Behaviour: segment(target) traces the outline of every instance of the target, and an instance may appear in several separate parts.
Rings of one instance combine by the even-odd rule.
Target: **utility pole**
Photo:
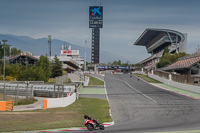
[[[9,45],[10,55],[11,58],[11,45]]]
[[[5,43],[3,44],[4,46],[4,62],[3,75],[4,89],[4,102],[5,100],[5,44],[6,46],[5,42],[9,41],[7,40],[1,40]]]
[[[86,50],[87,40],[85,40],[85,53],[84,66],[84,71],[86,71]]]

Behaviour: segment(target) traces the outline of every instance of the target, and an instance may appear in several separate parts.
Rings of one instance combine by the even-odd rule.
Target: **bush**
[[[72,83],[71,79],[69,77],[68,79],[68,83]]]
[[[48,83],[55,83],[55,78],[49,78]]]
[[[18,75],[18,76],[17,80],[22,81],[43,81],[47,82],[48,80],[48,79],[45,75],[44,70],[40,67],[34,66],[29,67],[26,71],[26,69],[22,71],[22,73]]]
[[[16,79],[14,77],[10,76],[6,76],[5,80],[8,81],[14,81]]]
[[[162,54],[164,54],[160,59],[160,61],[156,64],[157,68],[160,68],[165,67],[169,65],[178,60],[178,58],[182,57],[186,55],[186,53],[182,52],[177,53],[173,54],[167,53],[169,51],[167,50]]]
[[[35,102],[38,100],[33,98],[30,98],[26,99],[21,99],[18,101],[16,101],[18,102],[13,105],[26,105],[35,103]]]

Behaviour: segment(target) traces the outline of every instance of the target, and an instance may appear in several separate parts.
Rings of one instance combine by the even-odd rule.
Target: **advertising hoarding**
[[[90,20],[92,21],[89,21],[89,28],[103,28],[103,21],[99,20],[101,21]]]
[[[89,9],[89,20],[103,20],[103,6],[90,6]]]
[[[61,50],[61,54],[64,55],[79,55],[79,50]]]

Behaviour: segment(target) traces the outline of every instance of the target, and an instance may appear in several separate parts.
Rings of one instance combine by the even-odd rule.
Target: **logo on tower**
[[[90,6],[89,9],[89,20],[103,20],[103,7],[101,6]]]

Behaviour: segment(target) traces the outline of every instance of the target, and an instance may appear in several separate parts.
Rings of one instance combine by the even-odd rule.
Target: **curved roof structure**
[[[24,65],[36,65],[39,59],[40,58],[34,57],[34,56],[22,53],[23,54],[19,54],[15,56],[8,58],[4,59],[6,60],[10,63],[8,64],[14,64],[18,63]]]
[[[148,53],[152,53],[156,49],[160,47],[164,44],[167,46],[172,44],[176,44],[174,46],[170,48],[170,51],[172,51],[176,49],[182,44],[185,39],[185,36],[181,33],[177,31],[168,29],[161,29],[151,28],[147,28],[142,34],[136,41],[133,45],[146,46]]]

